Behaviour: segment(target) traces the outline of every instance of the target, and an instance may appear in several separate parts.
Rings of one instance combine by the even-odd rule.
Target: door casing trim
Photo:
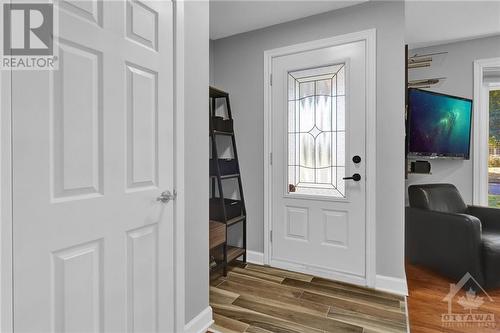
[[[483,84],[484,73],[484,69],[488,67],[500,67],[500,58],[491,58],[487,59],[474,60],[474,84],[473,107],[473,148],[472,152],[473,166],[473,204],[488,206],[488,174],[487,170],[489,153],[488,146],[484,144],[488,139],[489,128],[488,99],[487,92],[488,86]]]
[[[184,289],[185,281],[184,214],[185,208],[184,189],[184,136],[185,132],[184,125],[184,55],[184,0],[172,0],[173,4],[174,60],[174,120],[175,126],[174,141],[174,155],[176,160],[174,167],[174,186],[178,193],[177,198],[174,202],[174,230],[175,234],[174,253],[174,301],[175,321],[174,325],[176,332],[183,332],[185,319],[185,294]],[[12,241],[13,235],[12,230],[13,222],[12,199],[12,134],[11,71],[0,71],[0,332],[10,333],[14,332],[13,313],[13,245]]]
[[[11,96],[11,71],[0,71],[0,154],[1,158],[0,165],[0,332],[13,332],[13,278],[12,223],[13,219],[12,204],[12,129]]]
[[[313,41],[283,47],[264,51],[264,264],[272,264],[271,243],[270,239],[272,212],[272,174],[271,170],[272,136],[272,88],[271,84],[272,62],[273,58],[282,56],[360,41],[366,41],[366,95],[367,99],[366,112],[366,137],[365,141],[366,153],[366,198],[365,202],[366,218],[365,222],[366,232],[366,258],[365,277],[361,280],[357,277],[342,274],[343,281],[358,284],[362,283],[369,287],[375,287],[376,275],[376,28]],[[309,272],[306,267],[303,272]]]
[[[173,82],[174,110],[173,114],[174,120],[174,188],[177,192],[174,208],[174,232],[175,236],[174,247],[174,320],[174,328],[176,332],[183,332],[185,323],[185,191],[185,118],[185,112],[184,108],[185,92],[184,88],[185,74],[184,65],[185,53],[184,44],[185,46],[184,28],[185,24],[184,13],[184,0],[172,0],[173,4],[173,22],[174,46],[173,71],[174,75]]]

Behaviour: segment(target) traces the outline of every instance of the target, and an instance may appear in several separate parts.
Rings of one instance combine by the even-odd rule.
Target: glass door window
[[[346,197],[345,190],[345,145],[346,131],[345,127],[346,105],[345,79],[346,73],[345,64],[337,64],[331,66],[288,72],[288,184],[287,193],[291,194],[316,195],[342,198]]]

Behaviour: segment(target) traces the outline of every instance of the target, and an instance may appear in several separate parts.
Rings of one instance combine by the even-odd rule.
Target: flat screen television
[[[470,153],[471,122],[472,120],[472,100],[438,93],[412,88],[408,92],[409,131],[408,150],[409,156],[428,158],[446,158],[469,159]]]

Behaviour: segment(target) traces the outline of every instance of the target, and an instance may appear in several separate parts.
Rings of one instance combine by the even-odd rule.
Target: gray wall
[[[209,172],[208,167],[208,100],[209,66],[209,9],[207,1],[184,1],[185,11],[185,111],[185,205],[185,319],[186,323],[207,308],[209,302],[208,231],[208,200],[209,196],[207,182]]]
[[[351,7],[217,40],[213,41],[213,79],[216,86],[229,92],[234,113],[238,147],[248,215],[248,246],[250,250],[263,252],[263,180],[263,73],[264,51],[279,47],[372,28],[377,28],[377,274],[401,278],[404,277],[403,257],[404,153],[404,4],[400,2],[381,2],[377,1]]]
[[[447,77],[442,82],[427,90],[429,90],[473,99],[473,64],[474,60],[496,57],[500,57],[500,36],[497,36],[430,47],[410,50],[410,55],[416,53],[420,54],[440,52],[448,52],[448,54],[434,57],[431,68],[413,69],[409,70],[409,80],[438,77]],[[456,184],[466,202],[472,203],[473,187],[473,164],[472,160],[433,160],[431,163],[431,175],[420,175],[410,174],[408,179],[407,184],[444,182]]]
[[[214,76],[213,78],[214,72],[214,62],[213,53],[214,41],[210,40],[209,43],[209,81],[210,85],[214,85]]]

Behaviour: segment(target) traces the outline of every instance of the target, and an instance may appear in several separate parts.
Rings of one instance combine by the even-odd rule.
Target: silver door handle
[[[162,192],[159,197],[157,197],[156,201],[160,201],[163,203],[167,203],[171,200],[175,200],[177,194],[175,190],[174,189],[173,194],[169,191],[168,190]]]

